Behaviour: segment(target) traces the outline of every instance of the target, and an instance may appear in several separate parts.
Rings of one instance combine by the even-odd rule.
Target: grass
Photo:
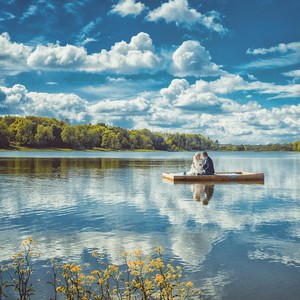
[[[68,148],[36,148],[30,147],[16,146],[12,146],[9,148],[0,148],[0,151],[6,152],[11,151],[30,152],[57,152],[55,151],[64,152],[82,151],[87,152],[109,152],[113,151],[122,152],[161,152],[162,150],[145,149],[125,150],[116,150],[97,147],[96,147],[92,149],[85,149],[79,150]]]
[[[1,151],[13,151],[30,152],[56,152],[54,151],[69,152],[74,150],[67,148],[33,148],[29,147],[15,146],[11,146],[10,148],[6,149],[2,149],[0,148]]]

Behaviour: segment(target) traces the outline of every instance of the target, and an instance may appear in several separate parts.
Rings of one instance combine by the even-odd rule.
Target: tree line
[[[0,117],[0,148],[7,148],[15,146],[19,146],[41,148],[55,148],[88,149],[99,148],[113,150],[134,150],[138,149],[159,150],[173,151],[207,149],[216,150],[218,147],[218,142],[199,134],[164,133],[152,132],[148,129],[134,130],[125,129],[114,126],[110,126],[104,123],[99,123],[95,125],[88,124],[71,126],[68,121],[63,121],[52,118],[30,116],[26,117],[10,116]]]
[[[69,148],[78,150],[98,148],[110,150],[131,150],[144,149],[153,150],[176,151],[210,150],[223,151],[300,151],[300,140],[294,143],[259,145],[243,145],[221,144],[216,140],[206,137],[201,134],[169,133],[152,132],[148,129],[134,130],[125,129],[103,123],[99,123],[94,125],[86,124],[70,125],[68,120],[63,121],[52,118],[32,116],[25,117],[13,116],[0,117],[0,148],[12,148],[15,146],[20,146],[36,148]]]

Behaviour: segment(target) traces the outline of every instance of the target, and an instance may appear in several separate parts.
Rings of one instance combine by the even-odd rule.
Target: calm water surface
[[[211,153],[218,171],[260,171],[265,173],[265,184],[171,184],[162,180],[161,175],[163,171],[180,171],[189,169],[193,153],[143,153],[117,152],[113,153],[81,152],[56,152],[40,153],[0,152],[0,262],[6,264],[24,239],[29,235],[38,241],[38,250],[42,251],[41,266],[49,258],[58,257],[64,260],[86,263],[90,258],[89,253],[95,248],[106,254],[112,263],[120,263],[118,255],[121,251],[141,249],[146,253],[153,253],[154,246],[161,245],[166,249],[166,256],[175,258],[183,267],[188,278],[202,288],[206,299],[300,299],[300,155],[296,153]],[[48,299],[53,295],[43,287],[35,299]],[[39,276],[46,281],[43,270]]]

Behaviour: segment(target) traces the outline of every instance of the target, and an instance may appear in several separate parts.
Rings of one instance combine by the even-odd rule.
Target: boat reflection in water
[[[192,184],[191,188],[193,195],[195,201],[198,202],[202,201],[203,205],[207,205],[212,197],[214,193],[214,184],[205,184],[207,185],[201,184]]]

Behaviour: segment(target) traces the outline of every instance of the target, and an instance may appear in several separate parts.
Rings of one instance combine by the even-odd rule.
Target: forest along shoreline
[[[218,140],[214,140],[201,134],[179,133],[169,133],[153,132],[148,129],[126,129],[101,123],[93,125],[89,124],[83,124],[71,125],[69,120],[60,120],[53,118],[30,116],[26,117],[11,116],[0,117],[0,150],[29,151],[70,151],[74,150],[101,151],[189,151],[202,150],[225,151],[300,151],[300,141],[262,145],[245,145],[221,144]]]

